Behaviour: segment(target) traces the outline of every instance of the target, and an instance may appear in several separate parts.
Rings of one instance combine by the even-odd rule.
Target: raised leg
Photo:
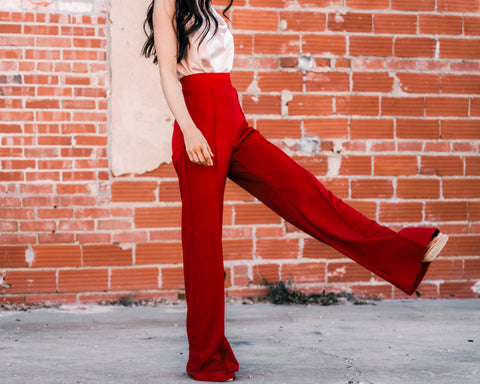
[[[267,140],[258,131],[248,128],[243,134],[242,139],[233,152],[228,177],[251,193],[285,219],[317,239],[328,244],[409,294],[413,293],[425,274],[429,263],[421,263],[431,237],[439,231],[435,228],[406,228],[397,233],[369,219],[335,196],[320,183],[316,177],[299,165],[281,150]]]

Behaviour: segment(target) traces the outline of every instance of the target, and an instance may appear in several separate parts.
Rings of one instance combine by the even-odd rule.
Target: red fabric
[[[172,144],[174,165],[178,175],[182,198],[182,235],[187,312],[187,331],[190,348],[187,372],[198,380],[223,381],[233,377],[239,366],[224,334],[224,276],[221,235],[224,188],[227,177],[248,191],[288,221],[315,238],[328,244],[409,294],[413,293],[425,274],[429,264],[421,263],[429,241],[438,230],[434,228],[405,228],[398,233],[369,219],[332,194],[316,178],[258,132],[249,126],[240,107],[236,90],[232,87],[228,73],[201,73],[184,77],[181,81],[187,107],[193,119],[206,138],[214,154],[214,166],[205,166],[191,163],[185,151],[182,132],[175,122]]]

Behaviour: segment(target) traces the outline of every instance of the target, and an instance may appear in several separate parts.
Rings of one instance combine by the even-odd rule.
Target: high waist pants
[[[222,250],[222,217],[224,190],[227,177],[245,189],[285,219],[313,237],[331,246],[388,281],[408,294],[412,294],[426,273],[429,264],[421,262],[430,239],[439,231],[435,228],[405,228],[397,233],[369,219],[336,197],[321,184],[318,179],[248,125],[239,104],[237,92],[231,85],[229,73],[203,73],[185,76],[181,81],[187,107],[195,123],[204,135],[214,153],[213,166],[206,166],[190,162],[186,152],[182,132],[175,122],[172,143],[172,159],[178,176],[182,199],[182,238],[185,286],[187,302],[187,330],[189,345],[188,373],[198,380],[209,381],[224,381],[233,377],[239,366],[224,333],[224,274]]]

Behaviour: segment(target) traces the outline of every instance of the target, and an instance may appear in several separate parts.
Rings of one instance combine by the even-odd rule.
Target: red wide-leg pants
[[[369,219],[336,197],[321,184],[316,177],[299,165],[281,150],[248,125],[239,104],[237,92],[232,86],[228,73],[203,73],[185,76],[181,81],[187,107],[198,128],[202,131],[214,154],[214,166],[206,166],[193,163],[188,159],[181,130],[175,122],[172,143],[172,160],[178,175],[182,199],[182,238],[185,286],[187,302],[187,330],[189,345],[188,373],[197,380],[212,381],[224,381],[234,376],[239,367],[238,363],[224,334],[224,274],[222,250],[222,217],[224,190],[227,177],[245,189],[285,219],[315,238],[330,245],[407,293],[412,294],[424,276],[429,264],[421,262],[431,237],[439,231],[435,228],[405,228],[397,233]]]

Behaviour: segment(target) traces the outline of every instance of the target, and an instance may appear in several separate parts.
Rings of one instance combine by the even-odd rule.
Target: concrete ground
[[[227,335],[240,363],[236,383],[308,383],[345,384],[350,383],[401,384],[480,384],[480,300],[406,300],[376,302],[372,305],[302,306],[276,306],[268,304],[243,305],[239,304],[227,305]],[[115,307],[93,306],[35,310],[24,312],[0,312],[0,382],[6,384],[46,383],[65,384],[133,384],[194,383],[184,370],[187,359],[187,343],[185,331],[185,320],[186,309],[184,305],[166,305],[158,307]]]

